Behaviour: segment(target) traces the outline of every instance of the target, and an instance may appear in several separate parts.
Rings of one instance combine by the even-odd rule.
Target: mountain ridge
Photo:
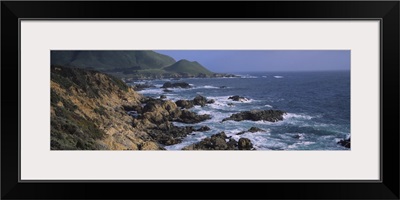
[[[120,78],[145,79],[172,78],[208,77],[222,77],[229,76],[226,74],[220,74],[212,72],[196,61],[189,61],[184,59],[177,61],[172,57],[149,50],[135,50],[133,51],[127,50],[54,50],[51,53],[51,65],[56,66],[75,67],[79,68],[96,70],[116,76]]]

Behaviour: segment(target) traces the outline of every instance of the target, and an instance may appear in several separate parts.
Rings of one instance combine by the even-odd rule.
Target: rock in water
[[[339,144],[342,146],[346,147],[347,148],[351,148],[351,141],[350,137],[347,139],[341,140],[338,142],[336,143]]]
[[[199,105],[203,107],[204,106],[207,104],[207,98],[203,96],[199,95],[197,95],[193,100],[194,105]]]
[[[153,88],[157,87],[151,84],[147,84],[147,83],[145,84],[137,84],[133,86],[133,88],[135,91],[139,91],[149,88]]]
[[[282,120],[283,120],[283,115],[287,113],[286,112],[279,110],[253,110],[251,111],[246,111],[234,114],[233,114],[228,118],[226,118],[222,120],[223,122],[228,120],[241,121],[245,120],[258,121],[263,120],[272,122],[276,122]]]
[[[209,99],[211,100],[207,100],[207,104],[211,104],[215,103],[215,100],[213,99]]]
[[[213,135],[210,137],[208,137],[197,143],[185,147],[181,150],[253,150],[253,146],[250,140],[246,138],[241,138],[238,142],[232,138],[229,138],[228,142],[225,142],[228,138],[224,132],[220,132],[220,133]]]
[[[203,126],[198,129],[195,131],[202,132],[203,132],[211,130],[208,126]]]
[[[175,82],[177,83],[166,82],[166,84],[165,82],[161,88],[191,88],[191,87],[188,83],[184,82]]]
[[[228,138],[224,132],[220,132],[220,133],[213,135],[210,137],[208,137],[197,143],[185,147],[181,150],[235,150],[231,147],[233,147],[236,145],[230,143],[229,146],[226,140]]]
[[[238,149],[241,150],[251,150],[253,149],[253,145],[249,139],[247,138],[240,138],[238,142]]]
[[[232,96],[227,99],[230,99],[234,101],[242,101],[240,102],[248,101],[248,99],[244,97],[238,95]]]
[[[215,100],[211,99],[212,100],[207,100],[207,98],[203,96],[199,95],[198,95],[192,100],[179,100],[175,102],[177,105],[179,107],[183,109],[189,109],[195,106],[196,105],[205,106],[206,104],[210,104],[215,102]]]
[[[196,113],[186,110],[182,110],[181,114],[177,120],[174,120],[174,121],[191,124],[198,123],[206,120],[211,119],[211,116],[207,114],[201,115],[197,115]]]
[[[255,133],[256,132],[264,132],[266,131],[256,127],[251,127],[248,131],[242,131],[236,134],[237,135],[241,135],[247,132]]]
[[[189,100],[179,100],[175,102],[177,106],[183,109],[189,109],[193,107],[194,107],[193,101]]]
[[[256,132],[265,132],[265,131],[257,127],[251,127],[248,131],[253,133]]]

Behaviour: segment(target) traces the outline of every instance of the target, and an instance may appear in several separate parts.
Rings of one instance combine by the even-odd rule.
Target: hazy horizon
[[[177,60],[185,59],[191,61],[196,61],[208,69],[214,72],[265,72],[316,71],[346,71],[350,70],[350,50],[154,50],[156,52],[170,56]]]

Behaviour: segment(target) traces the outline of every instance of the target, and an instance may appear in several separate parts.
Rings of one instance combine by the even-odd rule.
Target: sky
[[[208,69],[214,72],[236,72],[287,71],[320,71],[343,70],[350,70],[350,50],[156,50],[156,52],[170,56],[177,60],[184,59],[198,62]]]

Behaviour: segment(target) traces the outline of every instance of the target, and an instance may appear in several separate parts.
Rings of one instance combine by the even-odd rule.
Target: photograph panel
[[[114,50],[52,50],[51,58],[51,150],[319,150],[350,150],[350,50],[126,50],[122,51]]]

